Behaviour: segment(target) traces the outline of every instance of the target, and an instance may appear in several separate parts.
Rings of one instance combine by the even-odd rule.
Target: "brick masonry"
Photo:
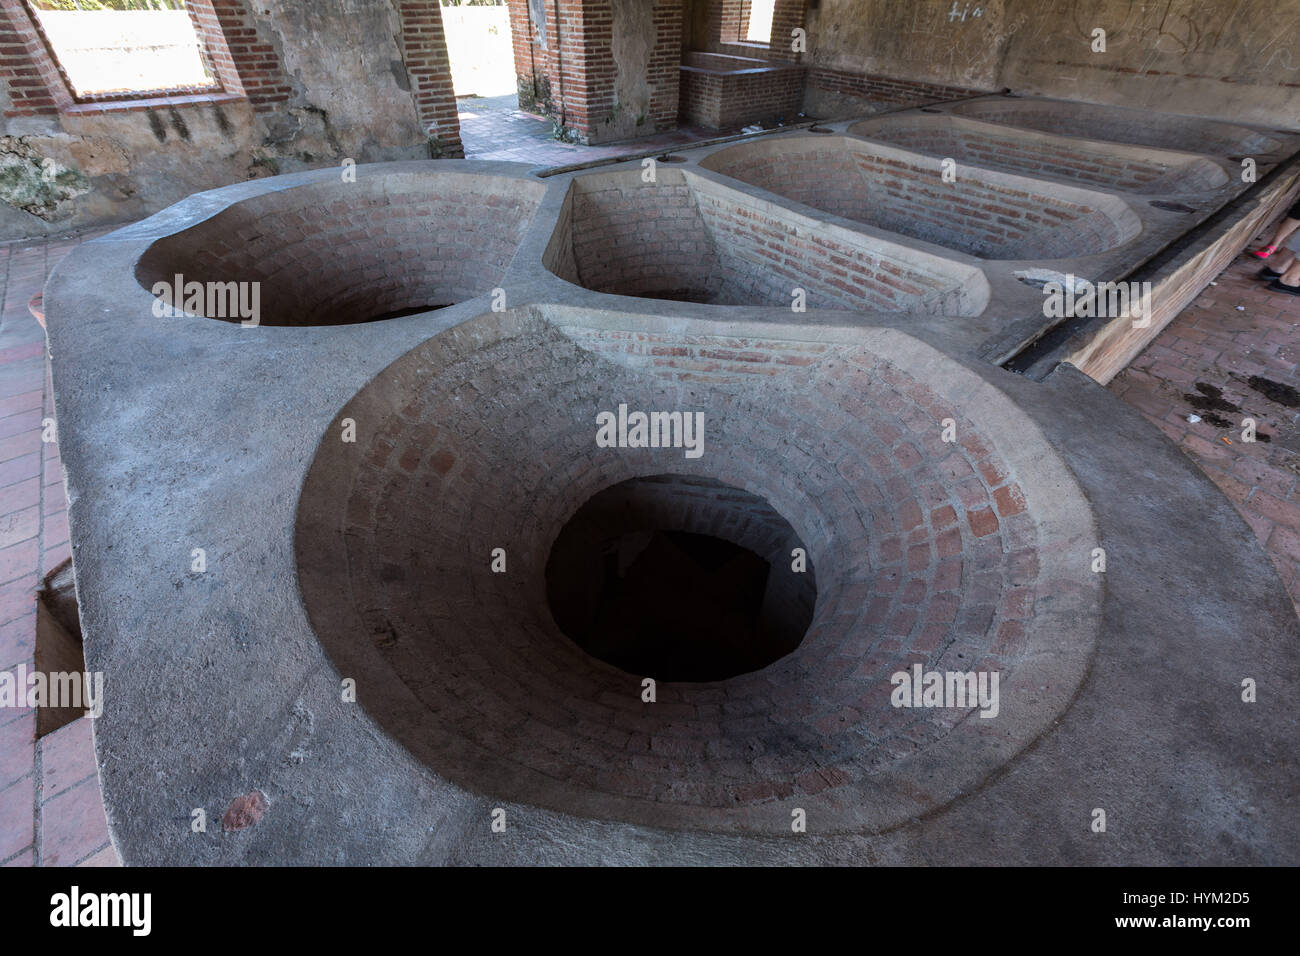
[[[708,3],[708,36],[703,39],[702,49],[726,54],[757,57],[761,59],[795,62],[803,55],[794,49],[792,30],[804,26],[806,0],[776,0],[768,42],[747,40],[751,0],[700,0]]]
[[[35,591],[38,580],[70,555],[66,502],[58,443],[42,442],[42,420],[54,416],[43,332],[27,304],[39,292],[50,269],[86,235],[75,239],[0,244],[0,670],[9,671],[21,664],[32,667],[35,636]],[[119,862],[110,842],[101,798],[89,719],[77,720],[36,741],[34,712],[25,708],[0,710],[0,865],[116,866]]]
[[[1246,519],[1268,552],[1300,610],[1300,468],[1300,407],[1289,403],[1284,390],[1261,391],[1263,380],[1300,390],[1300,299],[1268,291],[1256,276],[1260,263],[1240,257],[1206,287],[1108,387],[1180,446],[1215,481]],[[1253,443],[1241,441],[1242,419],[1255,417],[1262,440]],[[1200,422],[1188,422],[1191,415],[1200,416]]]
[[[624,82],[647,85],[649,102],[644,115],[630,122],[621,115],[629,106],[619,102],[620,62],[615,53],[615,29],[631,29],[624,15],[626,0],[550,0],[530,5],[527,0],[509,0],[510,19],[521,109],[535,109],[571,131],[582,143],[597,143],[671,129],[677,122],[682,13],[682,0],[652,0],[648,33],[639,39],[647,46],[644,75],[623,77]],[[545,22],[539,27],[530,15],[530,6],[540,12]]]
[[[1103,252],[1129,237],[1120,233],[1120,225],[1104,211],[1041,192],[998,183],[972,169],[961,170],[959,183],[944,183],[937,162],[924,164],[914,159],[853,148],[851,140],[811,136],[783,141],[778,148],[736,146],[705,159],[708,168],[826,212],[980,257],[1004,259],[1049,259]]]
[[[781,120],[788,124],[795,121],[800,108],[803,89],[802,67],[773,67],[757,71],[725,72],[720,70],[683,68],[681,72],[680,110],[682,121],[707,127],[721,129],[744,126],[752,123]]]
[[[958,115],[1053,133],[1075,136],[1085,135],[1113,142],[1226,156],[1266,153],[1280,145],[1264,133],[1209,120],[1134,110],[1118,110],[1113,107],[1078,102],[1051,104],[1039,100],[1014,98],[990,99],[955,105],[952,111]]]
[[[363,173],[355,183],[336,182],[260,197],[256,204],[234,207],[200,226],[155,244],[141,260],[138,272],[147,288],[181,274],[187,282],[258,282],[262,325],[320,325],[359,322],[400,310],[450,305],[490,290],[501,280],[544,189],[540,185],[515,183],[508,193],[470,174],[460,174],[457,190],[436,194],[426,189],[420,176],[408,176],[404,196],[391,180],[367,180]]]
[[[411,79],[418,117],[436,149],[437,156],[462,158],[464,153],[460,138],[458,113],[440,7],[437,0],[399,0],[398,7],[401,18],[401,45],[406,67]]]
[[[978,91],[962,87],[906,79],[894,76],[837,70],[821,66],[811,66],[808,71],[806,108],[823,115],[847,116],[889,109],[920,106],[974,95]],[[836,108],[826,110],[827,103],[836,103]]]
[[[57,113],[59,109],[72,103],[72,96],[40,30],[24,3],[11,2],[0,6],[0,74],[6,85],[10,106],[5,112],[6,117],[32,116]]]
[[[1207,159],[1191,157],[1153,156],[1148,152],[1116,145],[1096,146],[1076,138],[1066,139],[969,122],[947,116],[910,114],[866,120],[850,127],[849,132],[899,147],[978,166],[1019,174],[1045,174],[1074,181],[1083,186],[1113,190],[1195,194],[1211,191],[1228,183],[1226,173]]]
[[[294,90],[284,72],[270,37],[254,20],[244,0],[192,0],[186,5],[204,48],[204,54],[220,85],[220,91],[247,97],[256,111],[267,111],[287,101]],[[0,73],[6,81],[12,106],[6,113],[7,117],[57,113],[73,105],[74,96],[38,23],[22,3],[10,3],[0,13],[0,47],[7,51],[0,59]],[[139,98],[134,96],[113,96],[113,100]]]
[[[570,194],[571,207],[561,222],[545,262],[552,271],[595,291],[722,304],[791,306],[794,288],[805,289],[807,306],[859,309],[910,309],[958,315],[978,306],[963,288],[962,274],[932,270],[894,258],[877,244],[856,241],[847,234],[796,228],[731,190],[720,192],[697,182],[693,187],[681,174],[661,166],[656,184],[644,184],[635,173],[584,177],[575,183]]]
[[[323,496],[309,477],[298,543],[302,586],[317,634],[332,655],[376,652],[393,672],[432,674],[412,690],[422,701],[417,723],[391,727],[416,756],[472,787],[508,794],[523,786],[535,797],[559,786],[584,802],[601,797],[695,808],[742,809],[776,798],[830,795],[942,740],[962,719],[952,711],[903,711],[889,706],[889,674],[916,661],[940,668],[997,668],[1007,679],[1023,657],[1037,594],[1069,585],[1040,578],[1039,529],[1009,468],[957,411],[890,363],[854,347],[730,337],[549,327],[521,319],[519,330],[500,339],[484,330],[441,336],[412,354],[384,383],[388,414],[362,396],[356,414],[382,418],[362,445],[347,451],[342,483],[332,455],[316,464],[345,499]],[[767,668],[720,683],[662,685],[655,708],[642,706],[634,677],[594,663],[538,615],[537,577],[465,573],[494,541],[509,540],[519,568],[538,568],[557,529],[590,495],[621,480],[663,473],[711,478],[763,499],[795,528],[817,564],[818,616],[799,650]],[[707,391],[706,451],[701,461],[593,446],[592,412],[617,397],[635,408],[691,410]],[[442,413],[468,388],[502,397],[490,426]],[[478,609],[460,629],[430,626],[470,600]],[[362,703],[383,722],[395,709],[373,696]],[[944,444],[940,422],[952,416],[962,441]],[[539,455],[519,457],[522,433]],[[527,501],[530,514],[521,524],[516,503]],[[442,662],[431,672],[425,654]]]

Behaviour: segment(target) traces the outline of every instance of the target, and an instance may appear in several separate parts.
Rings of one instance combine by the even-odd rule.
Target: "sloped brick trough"
[[[972,120],[931,109],[930,115],[921,112],[884,116],[855,123],[847,129],[851,134],[932,156],[955,159],[956,163],[1009,172],[1074,180],[1082,187],[1112,191],[1163,194],[1210,194],[1228,184],[1228,175],[1220,165],[1203,156],[1084,140]],[[1013,123],[1018,115],[1014,111],[999,115]]]
[[[1093,104],[1031,98],[1004,97],[979,99],[949,107],[954,115],[1074,137],[1194,153],[1228,156],[1234,154],[1261,157],[1278,152],[1290,136],[1222,122],[1159,113],[1149,110],[1129,109]]]
[[[1300,680],[1300,627],[1266,554],[1220,491],[1153,427],[1068,365],[1036,383],[994,364],[1051,326],[1028,271],[1121,277],[1240,192],[1224,155],[1123,157],[1134,179],[1081,182],[1078,171],[984,169],[968,154],[945,184],[935,145],[879,143],[839,123],[830,136],[798,132],[681,153],[682,162],[543,173],[512,164],[449,161],[358,166],[354,183],[334,169],[259,180],[195,196],[157,216],[80,246],[51,277],[45,298],[87,667],[106,672],[106,706],[94,729],[110,831],[126,863],[225,864],[1039,862],[1296,862],[1300,827],[1285,794],[1295,774],[1294,697],[1242,713],[1241,679]],[[263,316],[253,325],[157,308],[174,277],[199,283],[259,283]],[[897,705],[898,673],[997,674],[998,704]],[[958,230],[954,210],[998,196],[1030,204],[1043,221],[1016,236]],[[702,647],[645,648],[640,617],[695,627]],[[215,819],[249,793],[265,811],[245,826],[193,833],[194,808]],[[628,424],[641,412],[666,429],[638,442]],[[921,225],[933,196],[945,196],[952,219]],[[1224,841],[1223,819],[1250,815],[1251,827]],[[1100,806],[1114,824],[1102,840],[1088,826]]]
[[[976,256],[994,259],[1053,259],[1101,254],[1133,238],[1142,229],[1139,217],[1114,197],[1059,187],[1052,189],[1023,180],[1015,181],[969,166],[950,182],[935,174],[933,161],[888,148],[872,147],[846,137],[808,135],[730,147],[706,157],[701,166],[835,215]]]
[[[612,294],[726,305],[790,306],[793,288],[803,288],[814,306],[975,315],[988,305],[987,283],[975,269],[961,263],[918,255],[915,251],[847,232],[815,227],[800,229],[786,211],[770,212],[731,189],[671,168],[659,170],[654,183],[623,173],[595,174],[575,179],[566,198],[558,230],[544,262],[557,275],[593,290]]]

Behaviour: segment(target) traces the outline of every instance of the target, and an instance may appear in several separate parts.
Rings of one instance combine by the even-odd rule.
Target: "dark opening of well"
[[[631,674],[665,681],[714,682],[763,668],[798,648],[812,619],[817,591],[811,568],[794,571],[789,552],[799,544],[791,526],[762,498],[709,479],[665,475],[621,483],[591,498],[566,524],[553,545],[546,571],[548,602],[558,626],[586,652]]]

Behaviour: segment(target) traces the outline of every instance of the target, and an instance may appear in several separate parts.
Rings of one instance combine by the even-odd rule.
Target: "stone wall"
[[[895,90],[873,88],[870,78],[888,78],[953,88],[987,91],[1010,88],[1018,92],[1238,120],[1291,129],[1300,128],[1300,0],[1244,4],[1222,0],[1172,0],[1159,4],[1137,4],[1124,0],[914,0],[906,4],[877,0],[823,0],[808,15],[810,77],[805,108],[816,114],[845,116],[877,109],[896,100]],[[1096,29],[1105,30],[1105,51],[1093,50]]]
[[[191,0],[188,6],[221,89],[178,95],[77,102],[23,2],[7,0],[0,7],[0,106],[0,240],[59,233],[142,218],[194,192],[265,175],[343,163],[463,155],[437,0],[339,0],[328,5],[301,0]]]

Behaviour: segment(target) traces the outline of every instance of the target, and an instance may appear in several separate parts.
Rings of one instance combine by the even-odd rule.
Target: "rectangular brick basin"
[[[1070,136],[1221,156],[1270,154],[1282,147],[1280,141],[1262,132],[1245,127],[1187,116],[1085,103],[1033,98],[1008,97],[976,100],[955,105],[950,110],[959,116]]]
[[[988,303],[989,284],[979,268],[821,222],[689,172],[660,163],[655,183],[644,182],[639,170],[579,176],[572,182],[543,260],[550,272],[586,289],[612,294],[726,305],[791,306],[793,289],[805,289],[808,307],[901,311],[961,316],[980,314]]]
[[[910,150],[996,170],[1072,180],[1083,186],[1142,193],[1207,194],[1226,186],[1230,179],[1222,167],[1203,156],[1117,144],[1087,141],[967,119],[942,112],[924,112],[870,118],[849,126],[848,133]]]
[[[986,259],[1052,259],[1100,254],[1135,237],[1141,224],[1121,202],[1104,194],[1053,188],[1050,184],[967,167],[958,172],[959,182],[944,182],[940,161],[842,136],[810,134],[768,139],[724,149],[701,160],[700,166],[833,215]]]

